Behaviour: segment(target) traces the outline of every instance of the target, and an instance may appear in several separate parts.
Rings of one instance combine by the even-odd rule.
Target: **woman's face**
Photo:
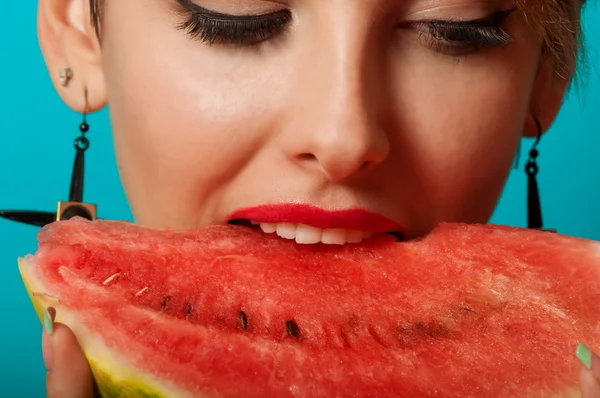
[[[273,204],[304,204],[331,211],[361,209],[388,217],[407,238],[420,236],[442,221],[486,222],[496,205],[522,134],[536,134],[531,117],[539,116],[546,127],[551,123],[563,92],[552,85],[540,59],[541,45],[520,12],[504,13],[514,7],[510,1],[478,0],[304,0],[275,1],[247,0],[144,0],[106,1],[103,17],[101,51],[90,44],[74,65],[74,86],[60,89],[64,99],[80,96],[77,87],[88,87],[95,107],[109,103],[121,177],[137,223],[154,227],[189,228],[227,221],[238,210]],[[287,221],[331,228],[378,229],[354,212],[355,223],[331,216],[274,208],[252,213],[257,222],[281,221],[287,215]],[[92,42],[92,28],[77,26],[76,19],[87,22],[87,0],[78,0],[80,11],[65,17],[66,24]],[[300,226],[299,241],[310,241],[323,232]],[[52,73],[62,67],[57,54],[49,64]],[[468,25],[460,21],[482,20]],[[201,40],[217,40],[212,46]],[[241,40],[242,46],[228,43]]]

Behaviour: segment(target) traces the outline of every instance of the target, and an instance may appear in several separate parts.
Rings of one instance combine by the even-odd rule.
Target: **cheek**
[[[122,180],[136,219],[141,223],[154,223],[151,219],[165,219],[174,224],[183,225],[199,222],[202,208],[209,207],[215,191],[223,189],[240,171],[261,147],[266,138],[265,134],[273,118],[266,116],[275,114],[282,98],[285,76],[278,76],[282,81],[277,83],[264,64],[254,62],[252,54],[237,54],[224,50],[220,52],[189,40],[184,32],[174,29],[178,21],[170,21],[162,15],[139,15],[140,11],[152,14],[152,8],[132,7],[144,24],[136,25],[133,20],[124,21],[127,5],[122,6],[119,14],[109,15],[103,51],[115,145]],[[265,87],[278,87],[258,100],[255,93],[265,92]]]
[[[485,56],[468,57],[457,61],[447,56],[426,54],[419,50],[405,50],[395,62],[390,80],[395,84],[388,129],[398,132],[392,135],[396,170],[401,170],[401,194],[411,193],[409,216],[415,224],[421,223],[425,230],[440,221],[486,222],[494,208],[505,182],[523,131],[536,74],[535,43],[522,41],[505,49],[489,51]]]

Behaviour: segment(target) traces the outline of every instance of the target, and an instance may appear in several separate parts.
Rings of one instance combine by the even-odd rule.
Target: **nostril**
[[[317,158],[314,154],[308,153],[303,153],[299,155],[298,154],[298,158],[301,160],[306,161],[313,161],[317,160]]]

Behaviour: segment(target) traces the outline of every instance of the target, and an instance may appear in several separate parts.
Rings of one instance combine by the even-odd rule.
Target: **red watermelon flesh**
[[[21,273],[34,302],[55,306],[59,317],[76,332],[106,397],[118,390],[139,391],[126,396],[207,397],[534,397],[577,396],[579,364],[574,354],[579,341],[600,351],[600,243],[550,233],[487,225],[443,224],[423,239],[401,243],[383,235],[357,245],[336,246],[318,245],[302,246],[246,227],[214,226],[191,232],[154,231],[126,223],[76,220],[55,223],[40,232],[38,253],[21,261]]]

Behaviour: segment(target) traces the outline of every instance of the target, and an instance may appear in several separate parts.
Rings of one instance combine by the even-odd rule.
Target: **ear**
[[[541,54],[540,63],[531,98],[529,114],[526,121],[523,135],[526,137],[538,137],[538,129],[535,120],[537,118],[542,128],[543,133],[547,131],[554,122],[562,106],[566,92],[569,86],[570,78],[559,75],[553,62],[546,54]]]
[[[63,101],[73,110],[80,113],[86,112],[91,113],[100,109],[107,103],[107,97],[105,83],[103,75],[100,44],[90,16],[90,0],[39,0],[38,17],[38,36],[42,52],[53,83]],[[61,85],[60,72],[67,67],[72,70],[72,77],[66,87]]]

